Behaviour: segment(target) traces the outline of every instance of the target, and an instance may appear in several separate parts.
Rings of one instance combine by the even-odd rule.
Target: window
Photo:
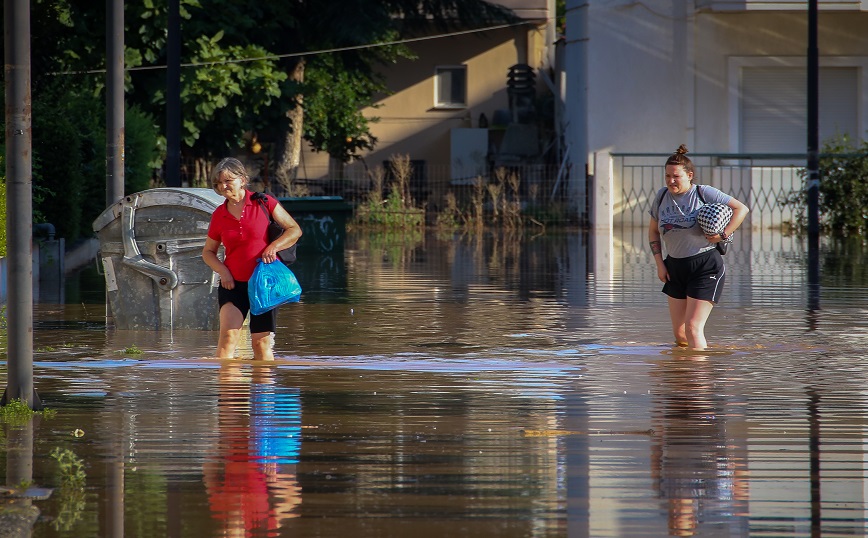
[[[467,105],[467,70],[466,66],[441,66],[435,68],[435,108],[465,108]]]

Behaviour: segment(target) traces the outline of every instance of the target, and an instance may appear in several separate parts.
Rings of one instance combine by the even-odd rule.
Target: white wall
[[[696,152],[738,152],[738,96],[733,94],[739,88],[738,71],[732,66],[749,61],[789,65],[806,65],[807,18],[805,13],[770,12],[766,13],[750,13],[698,15],[696,29]],[[868,13],[821,11],[818,18],[818,40],[821,65],[839,65],[843,57],[868,59]],[[853,112],[860,117],[862,136],[868,128],[868,108],[863,98],[861,109]],[[806,148],[794,148],[792,152],[803,152]],[[863,80],[868,74],[863,71]]]
[[[639,3],[620,0],[616,2],[590,2],[588,77],[588,129],[589,151],[670,152],[683,143],[692,146],[693,83],[692,78],[692,43],[688,2],[664,0]]]
[[[805,11],[729,12],[725,13],[695,12],[694,2],[689,0],[662,0],[598,2],[588,3],[587,39],[587,108],[581,111],[572,98],[573,89],[567,89],[568,122],[580,121],[586,113],[587,147],[595,178],[593,224],[595,228],[609,228],[623,205],[621,186],[608,158],[610,153],[670,153],[684,142],[692,153],[731,153],[739,151],[738,96],[738,61],[751,58],[772,61],[782,58],[799,61],[806,55],[807,19]],[[820,65],[838,65],[845,60],[862,67],[868,54],[868,12],[822,10],[819,17]],[[868,123],[868,69],[862,69],[862,98],[857,111],[863,136]],[[610,204],[611,211],[600,211]],[[805,148],[793,148],[794,153]]]
[[[591,153],[600,151],[653,153],[672,151],[684,142],[693,153],[733,152],[730,141],[731,117],[729,94],[736,81],[729,81],[729,61],[735,57],[805,57],[808,26],[805,12],[693,13],[693,1],[665,0],[641,2],[619,0],[615,2],[591,2],[589,7],[588,74],[588,149]],[[868,12],[821,11],[819,18],[819,45],[821,58],[868,56]],[[863,119],[868,111],[858,111]]]

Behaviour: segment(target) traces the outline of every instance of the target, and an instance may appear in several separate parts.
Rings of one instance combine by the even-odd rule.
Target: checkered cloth
[[[703,205],[697,212],[697,221],[703,231],[706,235],[715,235],[721,232],[729,222],[733,214],[732,209],[728,206],[723,204],[716,203]]]

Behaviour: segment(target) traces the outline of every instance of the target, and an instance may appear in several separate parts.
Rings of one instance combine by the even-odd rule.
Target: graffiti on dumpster
[[[332,252],[339,248],[342,248],[342,232],[338,227],[334,219],[330,216],[325,216],[307,215],[301,219],[300,224],[304,233],[303,242],[314,247],[320,252],[324,253],[328,252]]]

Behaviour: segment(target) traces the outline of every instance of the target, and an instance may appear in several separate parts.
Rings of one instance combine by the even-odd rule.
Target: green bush
[[[163,159],[157,143],[159,135],[159,131],[154,118],[136,106],[132,106],[125,111],[125,194],[130,194],[148,189],[155,169],[160,168]]]
[[[43,88],[33,99],[33,178],[35,222],[44,220],[54,224],[58,235],[72,241],[92,235],[92,223],[106,207],[106,150],[105,105],[102,96],[58,85]],[[136,107],[131,107],[125,112],[124,187],[125,194],[149,189],[153,169],[160,167],[161,159],[158,143],[158,129],[154,119]]]
[[[377,204],[369,202],[358,207],[355,218],[357,223],[375,227],[398,228],[403,229],[423,227],[425,218],[424,209],[407,206],[402,200],[397,191],[392,191],[382,203]]]
[[[854,234],[865,236],[868,232],[868,141],[863,141],[860,147],[855,146],[847,136],[840,136],[831,139],[824,143],[819,160],[820,185],[819,190],[819,208],[821,229],[827,232],[849,235]],[[796,222],[792,223],[795,232],[802,233],[807,229],[807,194],[806,190],[807,172],[804,168],[799,172],[804,181],[802,190],[790,193],[781,203],[796,207]]]
[[[83,188],[88,182],[83,170],[81,150],[82,136],[78,125],[82,118],[77,118],[65,107],[41,99],[34,100],[32,121],[33,141],[33,185],[42,188],[42,201],[34,200],[34,204],[50,223],[55,225],[58,236],[77,240],[82,234],[82,210],[85,202]]]

